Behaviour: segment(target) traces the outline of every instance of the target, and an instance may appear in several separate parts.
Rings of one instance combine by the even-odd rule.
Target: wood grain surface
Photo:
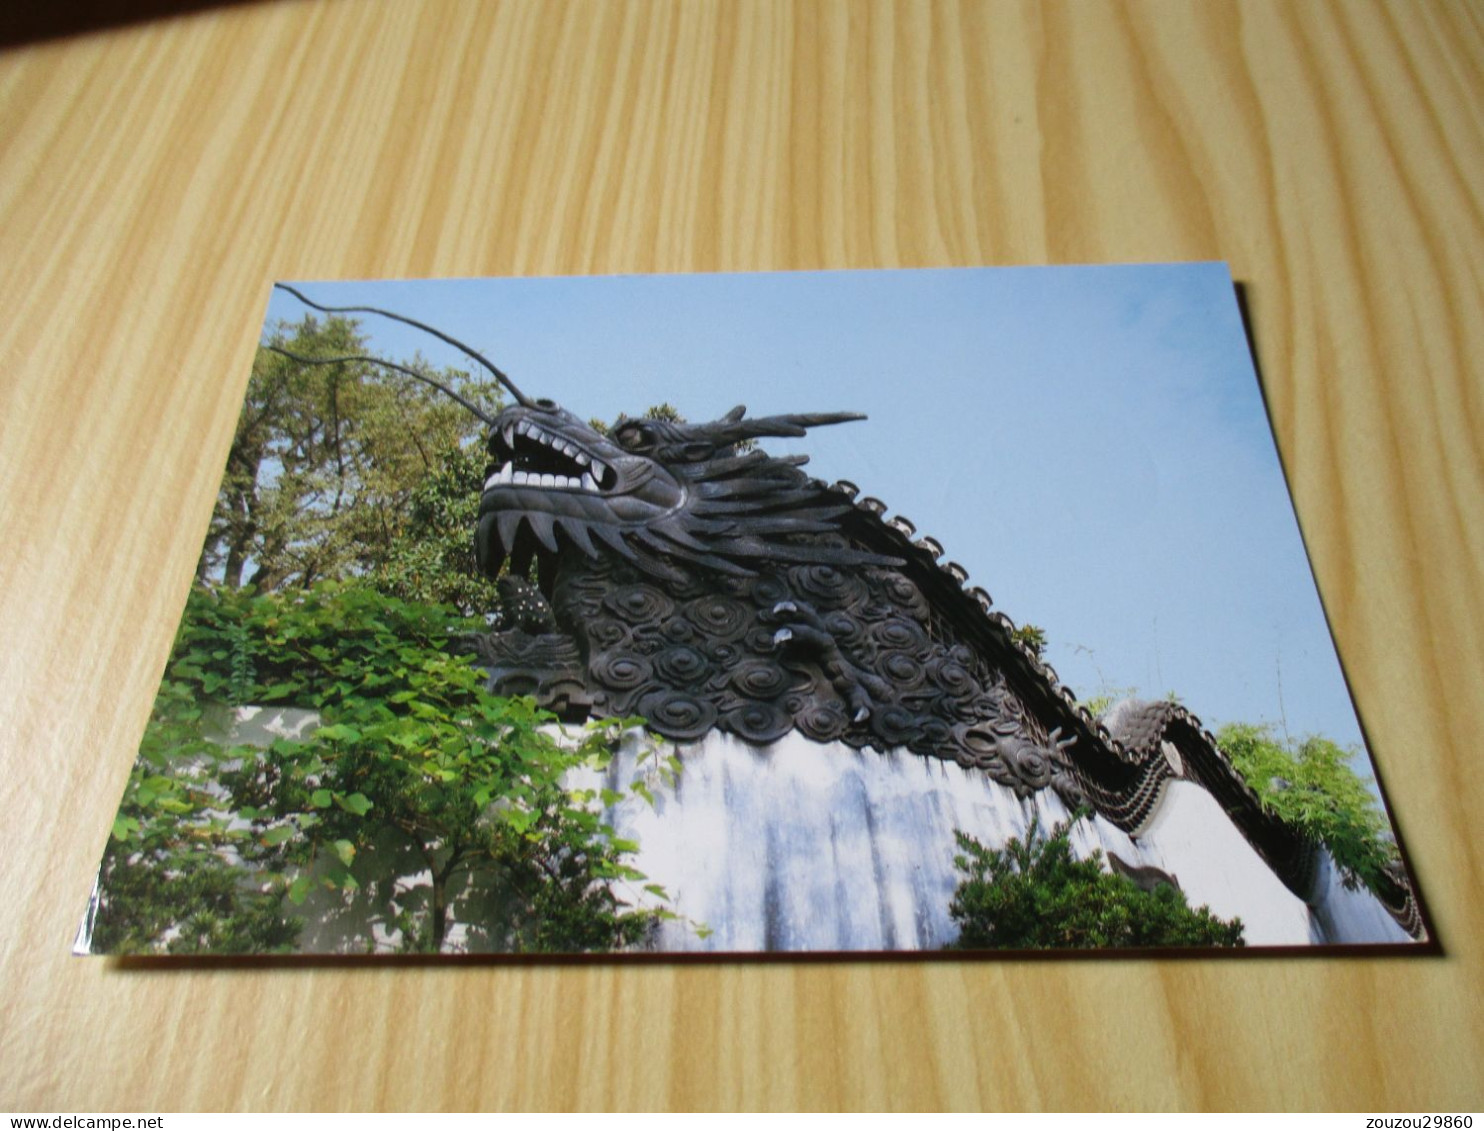
[[[283,0],[212,11],[0,52],[0,685],[1,689],[0,1108],[75,1111],[288,1108],[1317,1108],[1442,1112],[1484,1107],[1484,777],[1478,773],[1484,706],[1484,12],[1463,2],[1079,3],[368,3]],[[269,283],[278,278],[499,275],[1152,261],[1221,258],[1246,285],[1268,401],[1337,643],[1447,954],[1431,959],[723,964],[698,966],[145,967],[69,957],[69,948],[183,603],[243,391]]]

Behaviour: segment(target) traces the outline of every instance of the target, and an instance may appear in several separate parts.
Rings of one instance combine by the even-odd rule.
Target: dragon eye
[[[615,438],[621,447],[630,451],[639,450],[653,445],[653,438],[651,430],[640,424],[629,423],[621,426],[615,433]]]

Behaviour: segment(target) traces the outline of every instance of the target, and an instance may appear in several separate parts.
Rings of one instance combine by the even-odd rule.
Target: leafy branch
[[[391,838],[410,848],[425,865],[431,887],[426,913],[404,917],[404,944],[437,951],[446,947],[455,895],[463,887],[488,882],[509,893],[499,921],[472,924],[494,949],[534,951],[612,950],[638,944],[664,915],[659,909],[631,906],[615,895],[615,885],[647,879],[627,861],[635,847],[616,838],[588,797],[567,790],[564,778],[579,766],[607,766],[619,734],[634,720],[609,720],[558,737],[554,717],[527,699],[504,699],[486,693],[482,674],[464,657],[449,655],[449,635],[464,625],[449,609],[407,603],[357,585],[324,582],[307,590],[257,595],[248,590],[194,591],[115,833],[112,857],[169,879],[211,863],[248,904],[288,901],[301,909],[316,889],[349,901],[369,877],[362,862]],[[229,696],[236,701],[314,709],[323,725],[302,739],[277,738],[264,750],[216,745],[206,739],[200,702]],[[115,944],[140,949],[170,949],[178,938],[178,915],[159,905]],[[297,930],[287,912],[251,949],[286,946]],[[118,887],[115,874],[105,870],[105,890]]]
[[[1202,946],[1230,947],[1243,945],[1241,920],[1221,921],[1205,907],[1191,909],[1178,889],[1166,883],[1146,892],[1130,880],[1103,870],[1100,850],[1084,861],[1073,859],[1070,842],[1071,821],[1060,822],[1046,836],[1034,817],[1024,837],[1011,839],[1002,849],[991,849],[961,831],[955,834],[960,851],[954,863],[963,876],[950,905],[950,914],[961,930],[954,949],[1019,949]]]

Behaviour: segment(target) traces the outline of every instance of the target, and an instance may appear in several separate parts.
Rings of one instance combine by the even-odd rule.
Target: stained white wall
[[[795,733],[764,749],[714,731],[704,742],[680,748],[683,772],[673,791],[651,780],[655,806],[631,798],[609,813],[619,833],[640,843],[636,865],[671,893],[674,909],[715,932],[704,940],[684,924],[667,924],[659,946],[667,950],[886,950],[939,948],[957,937],[947,909],[956,884],[954,829],[964,830],[991,847],[1026,833],[1034,816],[1044,831],[1067,816],[1066,807],[1048,790],[1024,801],[978,772],[900,751],[885,755],[839,744],[819,745]],[[1133,839],[1100,817],[1073,827],[1073,849],[1083,858],[1096,849],[1114,853],[1131,865],[1149,865],[1175,876],[1192,906],[1206,905],[1221,918],[1241,917],[1248,946],[1408,940],[1404,932],[1367,891],[1346,891],[1325,863],[1312,908],[1282,885],[1206,790],[1191,782],[1171,782],[1151,818]],[[630,739],[602,783],[619,790],[645,771],[636,767],[637,739]]]
[[[572,788],[628,790],[635,779],[644,778],[656,803],[630,797],[606,814],[620,836],[638,841],[637,867],[666,889],[681,920],[663,925],[655,948],[670,951],[863,951],[939,949],[957,936],[947,909],[957,882],[954,830],[964,830],[991,847],[1025,835],[1034,817],[1044,831],[1068,816],[1064,804],[1047,789],[1024,801],[978,772],[904,752],[858,751],[839,743],[820,745],[794,733],[764,749],[719,732],[678,749],[683,771],[672,785],[661,780],[638,732],[628,735],[608,770],[574,774]],[[1321,942],[1406,942],[1407,936],[1371,894],[1346,889],[1326,857],[1308,906],[1281,884],[1210,795],[1193,782],[1171,782],[1147,824],[1132,838],[1100,817],[1076,824],[1071,842],[1079,856],[1111,851],[1131,865],[1149,865],[1175,876],[1191,905],[1207,905],[1222,918],[1241,917],[1248,945],[1302,945]],[[377,950],[394,949],[401,938],[396,913],[424,908],[431,880],[405,845],[390,842],[368,848],[355,863],[362,890],[352,897],[318,889],[297,913],[306,919],[303,950],[345,952],[373,939]],[[301,737],[318,722],[311,712],[244,707],[218,721],[219,742],[266,745],[276,736]],[[487,950],[479,923],[504,897],[493,877],[483,877],[478,889],[452,893],[451,949]],[[657,903],[636,884],[619,893],[633,903]]]

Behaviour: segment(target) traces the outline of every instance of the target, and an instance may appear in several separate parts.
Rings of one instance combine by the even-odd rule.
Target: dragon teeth
[[[599,490],[590,473],[584,473],[581,479],[566,476],[533,472],[515,471],[512,463],[506,463],[498,472],[488,478],[485,483],[486,490],[502,485],[539,487],[549,489],[586,490],[595,492]]]
[[[540,487],[551,489],[583,490],[598,493],[602,491],[598,481],[612,475],[611,469],[584,451],[574,443],[558,435],[550,433],[528,420],[522,419],[505,424],[500,432],[506,447],[513,451],[516,439],[523,436],[572,460],[582,471],[581,478],[548,473],[516,471],[512,462],[508,462],[485,482],[486,490],[501,485]]]

